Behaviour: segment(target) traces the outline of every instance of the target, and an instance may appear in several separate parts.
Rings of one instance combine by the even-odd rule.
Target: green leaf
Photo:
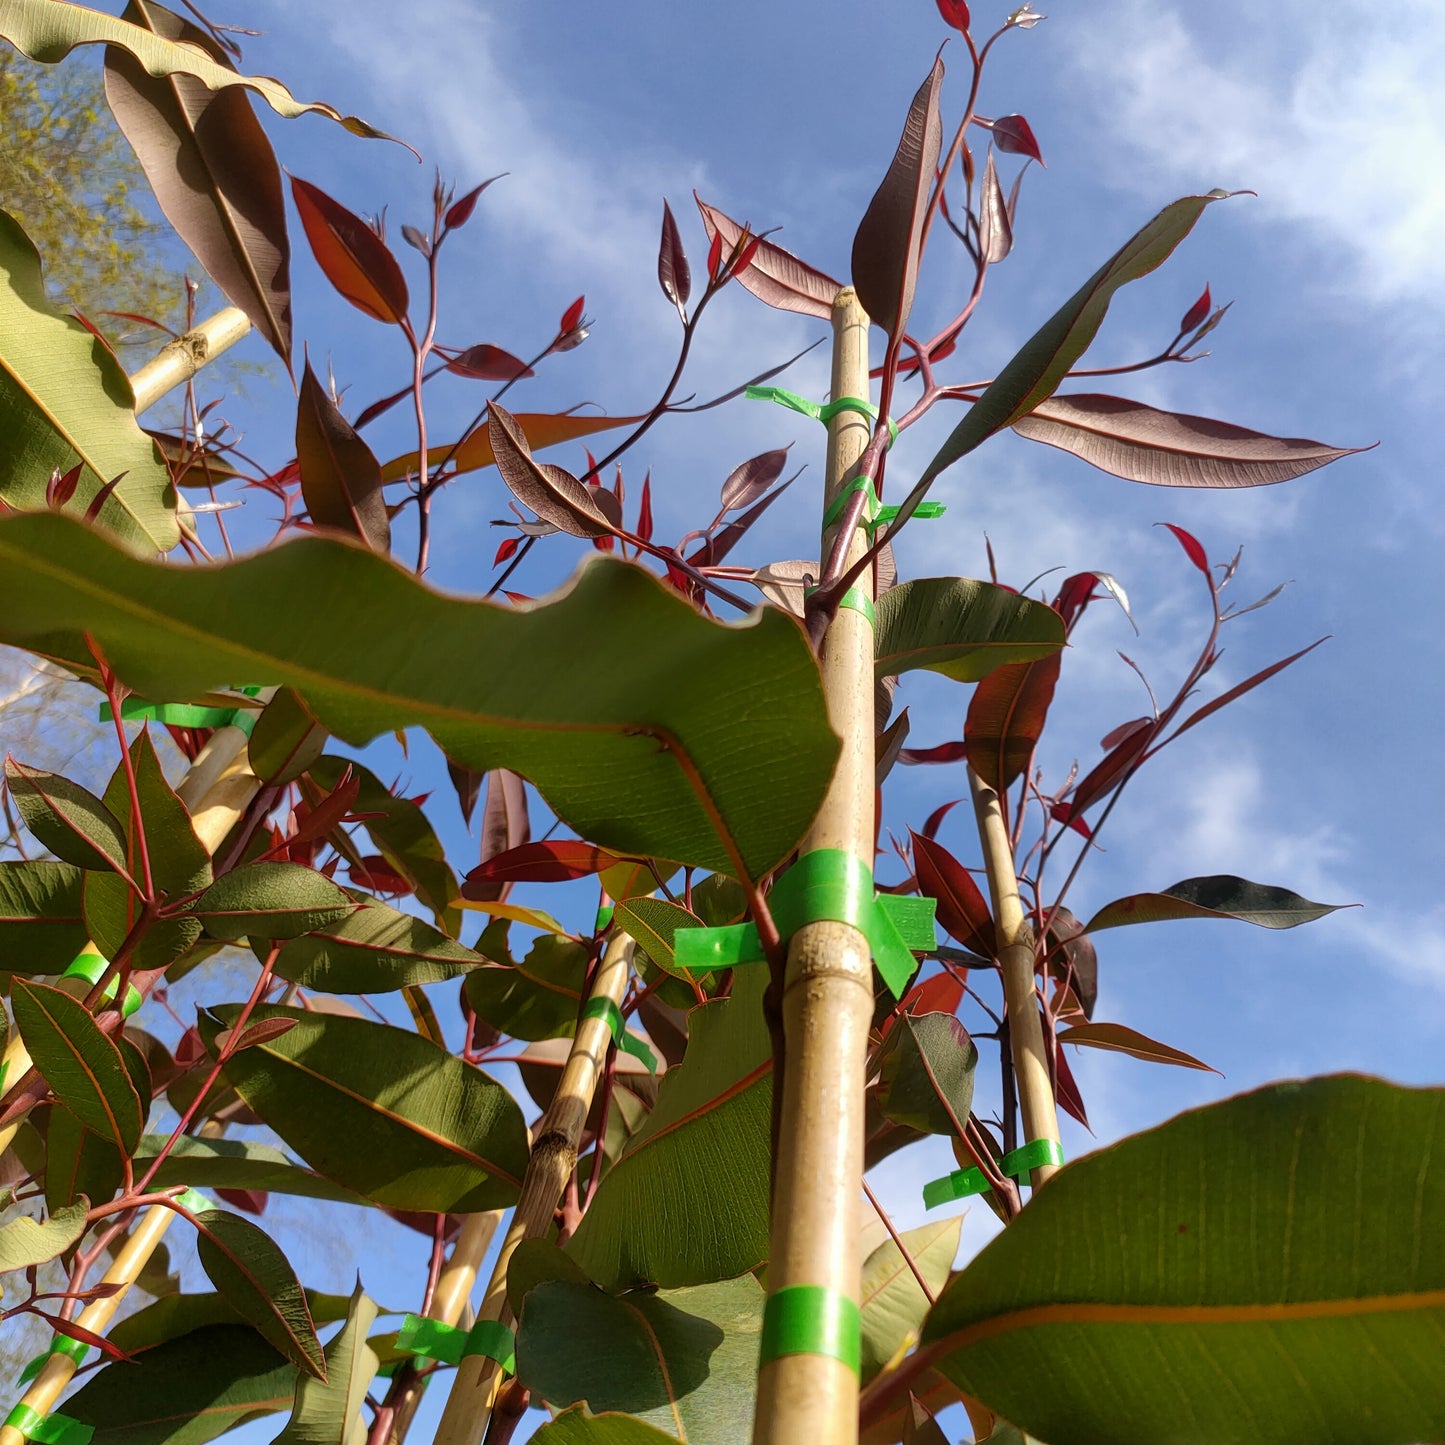
[[[505,1281],[508,1303],[514,1315],[520,1319],[526,1295],[543,1282],[560,1280],[588,1287],[591,1283],[585,1272],[560,1248],[549,1239],[533,1238],[520,1241],[508,1261]]]
[[[581,837],[629,856],[654,856],[757,879],[797,846],[826,790],[840,746],[829,725],[816,662],[795,619],[765,608],[737,626],[714,623],[641,567],[598,555],[551,602],[520,608],[459,600],[433,592],[388,560],[338,540],[309,536],[231,564],[204,568],[165,567],[136,560],[60,515],[0,516],[0,641],[31,647],[86,673],[94,671],[82,639],[88,630],[125,681],[146,695],[184,699],[244,676],[299,687],[320,723],[351,745],[408,725],[426,727],[449,757],[475,770],[508,767],[532,780],[556,813]],[[345,619],[345,626],[317,626],[317,618]]]
[[[908,1338],[920,1332],[930,1304],[898,1246],[890,1238],[871,1252],[863,1268],[860,1302],[861,1320],[861,1378],[865,1383],[878,1373]],[[935,1296],[945,1287],[958,1249],[963,1217],[958,1214],[951,1219],[933,1222],[901,1235],[904,1245]]]
[[[127,841],[124,828],[102,800],[86,789],[56,774],[33,768],[7,756],[4,769],[11,796],[25,824],[40,843],[64,861],[83,869],[115,870],[127,874]]]
[[[354,901],[338,886],[312,869],[289,862],[258,862],[238,867],[212,884],[195,903],[194,912],[214,938],[237,939],[254,935],[269,939],[290,939],[343,919],[358,908]]]
[[[245,1325],[244,1321],[223,1293],[210,1292],[197,1294],[172,1294],[140,1309],[112,1326],[106,1335],[118,1348],[128,1353],[147,1351],[213,1325]],[[305,1290],[304,1294],[313,1324],[318,1326],[333,1323],[346,1317],[349,1307],[348,1297]],[[246,1325],[246,1334],[256,1337],[250,1326]]]
[[[216,1323],[147,1350],[134,1361],[109,1364],[88,1378],[83,1388],[65,1402],[64,1414],[95,1428],[91,1445],[204,1445],[250,1418],[286,1409],[292,1402],[298,1371],[248,1326]],[[128,1321],[114,1327],[113,1336],[123,1331]]]
[[[52,974],[62,973],[83,949],[88,936],[81,914],[82,871],[73,865],[48,861],[0,862],[0,971]]]
[[[305,1373],[324,1380],[327,1368],[302,1288],[283,1252],[262,1229],[237,1215],[221,1210],[208,1209],[196,1214],[198,1254],[206,1274],[237,1311],[273,1346]]]
[[[368,899],[356,911],[285,945],[276,961],[276,974],[307,988],[329,993],[352,994],[381,992],[447,980],[486,964],[481,955],[455,942],[412,915]]]
[[[615,923],[632,937],[647,958],[663,971],[687,979],[692,979],[692,971],[680,967],[675,963],[674,934],[680,928],[696,928],[705,926],[702,920],[682,906],[665,900],[642,897],[618,904],[614,912]]]
[[[212,880],[210,853],[195,834],[189,811],[167,781],[146,727],[137,736],[130,751],[144,826],[153,886],[174,900],[205,888]],[[115,954],[140,918],[141,906],[135,894],[114,873],[88,873],[83,884],[84,918],[97,951],[108,957]],[[201,936],[201,924],[194,916],[155,920],[139,940],[131,957],[132,968],[165,968],[193,947]],[[131,878],[142,877],[139,847],[135,836],[129,788],[123,766],[114,772],[102,800],[121,825],[126,841],[126,866]]]
[[[689,1013],[690,1039],[684,1063],[664,1074],[657,1106],[603,1181],[566,1249],[599,1285],[612,1290],[648,1283],[677,1288],[729,1278],[754,1268],[767,1258],[772,1058],[761,1005],[766,969],[738,969],[730,998],[706,1004]]]
[[[1438,1166],[1438,1140],[1445,1125],[1445,1090],[1407,1089],[1356,1075],[1279,1084],[1192,1112],[1066,1167],[949,1286],[930,1315],[923,1342],[938,1352],[937,1367],[963,1389],[1040,1438],[1078,1445],[1152,1445],[1179,1439],[1221,1445],[1313,1445],[1323,1439],[1382,1445],[1434,1438],[1445,1415],[1445,1230],[1445,1171]]]
[[[159,1189],[181,1184],[201,1188],[226,1188],[276,1193],[364,1206],[368,1202],[360,1195],[304,1169],[280,1150],[255,1141],[181,1136],[155,1174],[152,1184]],[[134,1156],[138,1167],[148,1167],[169,1140],[168,1135],[143,1135]]]
[[[285,1428],[275,1439],[272,1445],[364,1445],[369,1436],[361,1410],[380,1361],[367,1342],[367,1334],[378,1313],[377,1305],[364,1294],[358,1282],[345,1325],[327,1347],[325,1384],[302,1375],[297,1378],[292,1415]]]
[[[613,1413],[594,1416],[583,1405],[567,1411],[551,1422],[542,1426],[531,1438],[531,1445],[666,1445],[677,1438],[629,1415]]]
[[[328,739],[326,731],[317,724],[296,692],[289,688],[280,688],[257,717],[247,748],[248,762],[259,779],[266,784],[279,784],[295,781],[318,760]]]
[[[44,1224],[24,1215],[0,1227],[0,1275],[42,1264],[57,1257],[77,1243],[85,1231],[89,1201],[82,1197],[72,1205],[54,1214]]]
[[[323,794],[334,790],[347,766],[359,788],[353,811],[371,815],[364,824],[378,850],[394,870],[413,885],[418,899],[433,912],[437,926],[450,937],[456,937],[462,915],[456,905],[461,893],[454,872],[446,860],[445,849],[428,818],[415,800],[396,797],[368,768],[351,760],[325,755],[309,768],[309,778]]]
[[[1161,892],[1130,895],[1106,905],[1092,917],[1083,930],[1086,934],[1127,924],[1198,918],[1234,918],[1271,929],[1286,929],[1310,922],[1346,906],[1314,903],[1286,889],[1254,883],[1232,875],[1217,875],[1184,880]]]
[[[84,464],[70,508],[82,515],[105,485],[122,477],[101,507],[98,522],[134,551],[169,550],[178,540],[174,487],[154,442],[136,425],[131,385],[110,347],[77,321],[54,308],[47,297],[39,253],[14,217],[0,210],[0,433],[7,441],[0,453],[0,500],[19,511],[45,509],[47,482],[55,470],[65,473],[78,463]],[[14,0],[0,12],[0,34],[7,37]]]
[[[521,1112],[506,1091],[486,1074],[413,1033],[365,1020],[268,1005],[253,1011],[252,1019],[294,1018],[291,1030],[231,1056],[224,1074],[254,1111],[311,1166],[329,1178],[391,1208],[432,1212],[477,1212],[514,1203],[530,1152]],[[229,1005],[214,1011],[224,1026],[234,1022],[240,1006]],[[215,1021],[202,1015],[201,1025],[208,1047],[218,1031]]]
[[[193,75],[212,90],[241,85],[261,96],[280,115],[289,119],[310,112],[321,113],[359,136],[390,139],[356,117],[344,116],[327,104],[298,102],[280,82],[267,77],[244,77],[213,61],[198,49],[170,41],[138,26],[76,4],[55,5],[54,0],[6,0],[0,11],[0,36],[31,59],[50,65],[60,61],[79,45],[102,44],[119,46],[136,58],[150,75],[158,77],[174,74]]]
[[[971,1108],[978,1052],[963,1025],[953,1015],[937,1012],[919,1016],[903,1015],[895,1023],[878,1055],[880,1073],[879,1102],[888,1119],[926,1133],[956,1136],[958,1124],[966,1122]]]
[[[1052,608],[991,584],[962,578],[929,578],[902,583],[883,594],[876,604],[875,667],[879,678],[914,669],[928,669],[962,682],[975,682],[1000,666],[1036,660],[1056,652],[1066,641],[1062,620]]]
[[[588,949],[570,939],[544,934],[537,938],[523,961],[513,966],[487,965],[470,972],[462,985],[468,1005],[489,1025],[514,1038],[529,1041],[574,1035],[587,971]]]
[[[91,1131],[121,1148],[128,1155],[135,1149],[143,1129],[143,1107],[120,1051],[80,1001],[57,988],[15,980],[11,997],[17,1025],[37,1070],[59,1100]]]
[[[47,1209],[53,1214],[82,1197],[99,1202],[111,1201],[123,1182],[123,1160],[115,1146],[84,1127],[69,1110],[59,1103],[50,1110],[46,1125],[45,1194]]]
[[[750,1274],[726,1282],[659,1293],[644,1290],[615,1297],[587,1284],[558,1280],[542,1282],[527,1293],[517,1336],[518,1379],[556,1409],[583,1401],[594,1411],[623,1411],[661,1429],[666,1438],[702,1445],[730,1445],[750,1438],[764,1291]]]

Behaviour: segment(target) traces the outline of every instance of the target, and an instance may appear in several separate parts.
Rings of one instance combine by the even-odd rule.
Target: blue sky
[[[986,77],[980,110],[1028,116],[1049,166],[1026,176],[1013,255],[995,271],[950,378],[986,377],[1126,238],[1170,199],[1219,187],[1257,191],[1212,208],[1168,266],[1121,296],[1088,364],[1130,362],[1159,350],[1205,282],[1233,307],[1206,361],[1121,378],[1098,388],[1284,435],[1377,449],[1286,485],[1231,494],[1133,486],[1012,435],[997,439],[940,482],[947,519],[913,527],[898,546],[903,576],[984,575],[984,533],[1015,586],[1049,568],[1108,570],[1127,588],[1141,637],[1113,605],[1097,604],[1074,637],[1042,762],[1051,779],[1098,759],[1100,737],[1147,707],[1139,682],[1115,653],[1122,647],[1168,695],[1208,625],[1204,590],[1159,520],[1189,527],[1218,561],[1245,547],[1233,599],[1244,604],[1291,580],[1274,604],[1226,628],[1227,655],[1209,684],[1220,689],[1328,632],[1328,644],[1164,754],[1132,786],[1072,899],[1075,912],[1202,873],[1233,872],[1355,909],[1284,935],[1229,923],[1155,925],[1101,936],[1099,1017],[1126,1023],[1215,1064],[1224,1078],[1078,1050],[1073,1061],[1100,1143],[1272,1078],[1354,1068],[1409,1082],[1437,1081],[1445,1001],[1438,725],[1442,657],[1438,428],[1445,292],[1445,101],[1445,17],[1431,0],[1380,6],[1057,0],[1045,24],[1004,38]],[[585,292],[593,336],[512,397],[518,409],[555,410],[588,398],[617,413],[644,410],[671,369],[678,326],[654,276],[661,197],[670,198],[697,274],[707,251],[689,190],[759,227],[782,226],[778,242],[844,280],[854,228],[891,155],[908,101],[947,33],[929,0],[705,6],[653,0],[611,6],[447,0],[321,8],[256,0],[227,17],[267,32],[247,46],[247,65],[403,136],[425,156],[351,138],[318,120],[269,125],[283,163],[356,210],[423,222],[435,163],[461,187],[509,170],[446,250],[443,339],[458,346],[488,340],[525,356],[546,343],[565,304]],[[788,412],[741,402],[658,426],[626,462],[633,487],[651,466],[661,538],[711,518],[720,481],[746,456],[791,441],[809,470],[753,541],[748,560],[807,556],[814,542],[823,435]],[[360,404],[404,381],[404,343],[335,298],[315,271],[296,227],[297,330]],[[735,287],[713,307],[684,390],[723,391],[823,334],[822,323],[771,311]],[[442,499],[432,581],[460,592],[484,589],[507,498],[494,472],[461,481]],[[921,1222],[920,1183],[952,1165],[946,1148],[927,1146],[893,1160],[874,1184],[904,1226]],[[935,679],[905,685],[916,746],[957,736],[967,692]],[[957,768],[896,772],[887,820],[898,831],[966,788]],[[963,254],[940,235],[925,267],[914,329],[953,314],[965,293]],[[279,456],[290,428],[288,394],[257,384],[232,413],[256,450]],[[955,417],[938,415],[906,436],[888,464],[893,489],[919,472]],[[406,1305],[415,1289],[420,1256],[363,1266],[373,1294]],[[449,379],[430,418],[443,437],[478,409],[483,393]],[[558,583],[580,554],[559,538],[516,584],[537,594]],[[821,398],[828,377],[821,349],[787,376],[790,387]],[[317,1283],[349,1289],[350,1254],[320,1252]],[[957,809],[940,838],[974,862],[966,810]],[[952,44],[945,113],[961,106],[965,56]],[[471,847],[447,806],[437,807],[464,867]],[[371,439],[389,455],[410,440],[399,422]],[[989,1232],[975,1209],[964,1231],[970,1249]],[[1095,1142],[1066,1124],[1071,1156]],[[551,458],[580,471],[581,449]]]

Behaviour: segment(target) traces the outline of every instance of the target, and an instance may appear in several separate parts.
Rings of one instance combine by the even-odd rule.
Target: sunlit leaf
[[[211,936],[228,940],[254,936],[267,939],[289,939],[344,918],[359,906],[339,887],[310,868],[286,862],[257,862],[234,869],[209,887],[196,902],[193,910]]]
[[[612,528],[602,510],[597,492],[559,467],[538,463],[533,459],[526,435],[515,418],[494,402],[488,402],[488,431],[499,470],[508,487],[519,500],[539,517],[571,535],[583,537],[611,536]]]
[[[930,1304],[897,1243],[890,1238],[873,1250],[864,1263],[860,1295],[862,1380],[866,1383],[882,1369],[908,1337],[921,1329]],[[900,1237],[910,1259],[936,1296],[947,1283],[958,1249],[963,1219],[962,1214],[903,1233]]]
[[[1058,1042],[1120,1052],[1145,1061],[1179,1066],[1210,1072],[1219,1072],[1188,1053],[1163,1044],[1121,1024],[1100,1022],[1073,1026],[1058,1032]]]
[[[744,287],[766,303],[777,308],[814,316],[827,320],[831,318],[833,304],[841,287],[839,283],[765,238],[760,240],[749,267],[737,277]],[[742,236],[743,228],[715,208],[704,202],[693,193],[709,238],[731,250]]]
[[[397,324],[406,317],[410,299],[401,265],[376,233],[364,221],[314,185],[292,175],[291,182],[292,195],[317,264],[339,293],[364,313],[384,323]]]
[[[948,1012],[901,1016],[890,1031],[876,1059],[880,1075],[879,1102],[887,1118],[919,1131],[956,1137],[971,1109],[978,1051],[961,1022]]]
[[[971,769],[991,788],[1001,794],[1028,768],[1043,730],[1061,669],[1062,651],[1034,662],[1008,665],[997,669],[979,682],[970,701],[965,721],[964,736],[966,753]]]
[[[99,797],[60,775],[32,768],[8,756],[5,761],[5,778],[17,812],[38,841],[65,862],[84,869],[128,871],[127,839],[120,823]]]
[[[1084,931],[1090,933],[1127,924],[1195,918],[1232,918],[1275,929],[1291,928],[1320,918],[1344,906],[1314,903],[1284,888],[1254,883],[1233,875],[1214,875],[1184,880],[1161,892],[1134,894],[1106,905],[1089,920]]]
[[[684,321],[686,317],[685,307],[690,295],[691,287],[690,269],[675,219],[665,198],[657,267],[659,283],[665,295],[675,305]]]
[[[303,1374],[297,1377],[292,1415],[272,1445],[352,1445],[366,1440],[364,1405],[380,1361],[366,1339],[378,1313],[378,1306],[366,1296],[358,1282],[345,1325],[326,1347],[324,1381]]]
[[[0,1275],[42,1264],[59,1256],[77,1242],[85,1232],[89,1200],[82,1197],[72,1205],[56,1213],[43,1223],[23,1214],[0,1227]]]
[[[82,870],[70,864],[37,860],[0,862],[0,971],[14,971],[29,974],[58,974],[68,967],[88,939],[81,912]]]

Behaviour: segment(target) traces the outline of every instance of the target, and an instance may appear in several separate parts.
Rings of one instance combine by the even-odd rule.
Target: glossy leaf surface
[[[995,930],[988,902],[972,876],[955,857],[935,841],[916,833],[911,834],[918,882],[924,896],[934,897],[938,901],[937,918],[947,932],[965,947],[987,958],[995,957],[998,951]]]
[[[999,668],[980,681],[969,703],[964,729],[965,750],[970,767],[990,787],[1002,795],[1029,765],[1042,732],[1061,669],[1062,651],[1032,663],[1014,664]]]
[[[380,466],[367,444],[343,417],[315,375],[308,361],[305,367],[298,404],[295,441],[302,494],[312,521],[358,538],[378,552],[388,552],[390,544],[390,524],[383,496]]]
[[[1197,918],[1232,918],[1275,929],[1291,928],[1321,918],[1341,906],[1317,904],[1283,888],[1259,884],[1231,875],[1217,875],[1184,880],[1161,892],[1136,894],[1107,904],[1090,919],[1084,931],[1090,933],[1127,924]]]
[[[1212,1445],[1313,1445],[1323,1437],[1374,1445],[1428,1439],[1445,1416],[1445,1375],[1437,1368],[1445,1335],[1445,1234],[1433,1224],[1445,1211],[1445,1174],[1432,1156],[1432,1140],[1445,1123],[1445,1091],[1402,1088],[1364,1077],[1344,1075],[1276,1085],[1192,1112],[1066,1167],[950,1285],[932,1312],[923,1339],[940,1350],[939,1367],[967,1392],[1039,1437],[1086,1445],[1155,1445],[1168,1440],[1209,1440]]]
[[[690,268],[675,219],[665,198],[657,267],[659,283],[666,296],[674,305],[685,322],[686,316],[685,308],[691,292],[691,277]]]
[[[426,725],[447,754],[479,769],[505,765],[529,777],[574,831],[614,850],[759,877],[787,856],[813,818],[839,749],[827,720],[816,663],[794,620],[767,609],[737,627],[712,623],[642,569],[598,556],[550,604],[514,609],[448,598],[431,591],[385,559],[331,539],[306,538],[224,567],[179,569],[138,562],[74,523],[55,516],[0,517],[0,640],[37,647],[86,671],[83,632],[91,631],[121,675],[148,695],[185,698],[242,676],[298,685],[321,723],[353,745],[398,727]],[[732,720],[741,709],[752,719],[743,748]],[[345,615],[346,629],[318,629],[314,618]]]
[[[761,239],[750,265],[737,277],[744,287],[770,306],[826,319],[831,319],[832,306],[842,285],[767,239]],[[694,194],[709,239],[720,238],[724,249],[729,254],[743,234],[743,228],[720,211],[704,202]]]
[[[999,666],[1034,660],[1056,652],[1064,643],[1063,624],[1051,608],[994,585],[964,578],[929,578],[904,582],[884,593],[876,603],[875,666],[880,678],[923,667],[960,681],[977,681]]]
[[[291,191],[317,264],[338,292],[362,312],[384,323],[396,324],[406,317],[409,301],[407,286],[399,263],[375,231],[364,221],[313,184],[292,175]]]

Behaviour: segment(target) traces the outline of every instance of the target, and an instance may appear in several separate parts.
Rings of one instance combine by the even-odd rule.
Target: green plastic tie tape
[[[38,1445],[87,1445],[93,1435],[93,1427],[68,1416],[58,1414],[43,1416],[29,1406],[22,1403],[16,1405],[3,1423]]]
[[[819,404],[781,387],[750,385],[744,391],[745,398],[771,401],[825,424],[830,423],[834,417],[843,412],[854,412],[876,421],[878,414],[877,406],[863,398],[843,397],[827,403]],[[899,428],[890,418],[887,422],[890,448],[897,438]]]
[[[895,521],[902,508],[896,505],[880,505],[872,479],[865,475],[859,475],[846,482],[825,511],[821,525],[825,531],[841,520],[852,493],[862,491],[868,499],[858,524],[867,531],[871,541],[879,529]],[[917,506],[911,516],[925,520],[941,518],[946,512],[946,504],[922,500]]]
[[[109,966],[109,961],[97,953],[86,952],[79,955],[65,970],[62,977],[81,979],[93,986],[99,981]],[[124,1003],[121,1010],[123,1017],[128,1018],[142,1007],[143,997],[133,985],[128,985]],[[111,980],[103,995],[108,1002],[116,997],[118,982],[118,978]]]
[[[838,601],[839,610],[845,608],[856,611],[865,617],[871,627],[876,627],[876,620],[874,602],[865,590],[856,585],[848,589]],[[804,597],[810,596],[819,589],[815,586],[804,587]]]
[[[876,895],[871,869],[846,851],[826,849],[803,854],[774,886],[768,901],[775,922],[785,942],[805,924],[826,920],[850,924],[867,937],[877,967],[894,998],[900,998],[917,967],[913,953],[935,947],[934,899]],[[726,927],[679,930],[674,939],[677,964],[700,972],[763,961],[764,955],[754,923]]]
[[[51,1355],[69,1356],[77,1366],[83,1363],[91,1348],[88,1344],[72,1337],[57,1333],[53,1338],[50,1346],[28,1362],[17,1379],[17,1385],[27,1385],[39,1375]]]
[[[1035,1169],[1045,1165],[1062,1165],[1065,1161],[1061,1144],[1051,1139],[1033,1140],[997,1160],[998,1171],[1005,1176],[1021,1179]],[[989,1185],[982,1171],[976,1167],[969,1167],[951,1173],[924,1186],[923,1195],[925,1207],[929,1209],[975,1194],[989,1192]]]
[[[455,1366],[466,1356],[480,1356],[495,1360],[509,1373],[515,1373],[515,1336],[510,1328],[495,1320],[478,1320],[470,1330],[413,1314],[406,1314],[397,1335],[396,1348],[400,1351]]]
[[[188,1188],[174,1198],[174,1202],[181,1207],[188,1210],[193,1214],[198,1214],[210,1211],[216,1208],[212,1201],[205,1195],[193,1188]]]
[[[647,1068],[650,1073],[656,1073],[657,1058],[646,1043],[630,1034],[627,1030],[619,1007],[606,997],[590,998],[582,1011],[582,1019],[600,1019],[606,1022],[615,1045],[618,1049],[639,1059]]]
[[[845,1294],[825,1286],[813,1285],[795,1285],[777,1289],[766,1301],[762,1324],[760,1358],[762,1365],[786,1356],[801,1354],[821,1355],[839,1360],[856,1374],[860,1372],[861,1318],[857,1304]]]
[[[594,927],[594,933],[601,934],[612,922],[615,909],[615,904],[603,904],[597,911]]]
[[[240,708],[232,709],[185,703],[156,703],[137,698],[126,698],[121,705],[121,718],[126,721],[149,720],[172,726],[205,729],[235,726],[249,738],[254,730],[257,714],[251,709]],[[109,702],[100,705],[99,715],[101,722],[112,721],[114,714]],[[234,689],[249,697],[256,697],[262,689],[258,686],[245,686]]]

